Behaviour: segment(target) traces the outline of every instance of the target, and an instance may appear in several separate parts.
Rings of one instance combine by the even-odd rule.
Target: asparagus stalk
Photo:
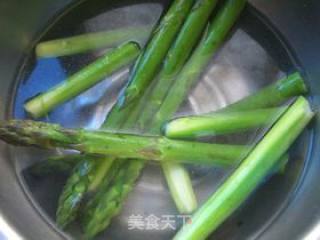
[[[81,154],[70,154],[66,155],[62,155],[50,157],[44,161],[37,162],[28,169],[32,175],[39,177],[46,176],[49,174],[54,173],[60,172],[63,173],[70,173],[73,168],[84,158],[90,158],[94,159],[97,157],[91,156],[84,156]]]
[[[112,30],[102,32],[90,33],[83,34],[71,37],[64,38],[42,42],[37,45],[35,50],[37,57],[41,58],[56,57],[66,56],[76,54],[84,53],[93,50],[103,48],[109,48],[114,47],[125,42],[134,40],[135,41],[142,40],[146,39],[149,35],[151,31],[152,27],[149,25],[145,26],[140,26],[130,27]]]
[[[301,95],[306,94],[308,90],[302,77],[298,72],[296,72],[274,83],[269,86],[262,89],[256,93],[248,96],[241,100],[227,106],[218,111],[221,112],[239,111],[246,110],[252,110],[260,108],[271,107],[276,107],[280,104],[292,97]]]
[[[226,134],[240,132],[253,128],[271,125],[274,121],[286,108],[272,108],[268,109],[261,109],[237,112],[216,113],[211,115],[203,115],[183,117],[172,120],[166,123],[163,127],[163,131],[164,135],[170,138],[177,139],[185,139],[201,137],[208,136],[213,136]]]
[[[143,53],[137,62],[133,70],[127,86],[122,94],[121,94],[118,102],[120,107],[126,106],[143,93],[155,76],[179,30],[185,19],[189,13],[194,1],[195,0],[174,0],[169,10],[161,20],[157,28],[153,31],[153,35]]]
[[[288,149],[312,118],[314,114],[311,109],[306,99],[299,97],[295,102],[283,115],[240,165],[235,171],[209,199],[192,217],[192,224],[185,225],[177,234],[173,240],[198,240],[205,239],[230,215],[244,202],[260,183],[279,162],[281,157]]]
[[[39,95],[27,102],[24,106],[26,112],[34,118],[38,118],[43,116],[59,105],[73,98],[96,84],[108,75],[123,67],[131,62],[138,56],[140,49],[136,43],[130,42],[119,47],[113,50],[69,78],[49,91]]]
[[[96,130],[96,131],[81,129],[67,129],[55,124],[40,122],[29,120],[13,120],[0,123],[0,138],[5,141],[14,145],[23,146],[32,146],[46,149],[61,148],[77,150],[86,154],[96,154],[112,156],[124,159],[130,159],[134,158],[138,159],[162,161],[181,162],[203,164],[211,164],[221,166],[231,166],[237,163],[248,151],[250,147],[244,146],[220,144],[214,144],[176,140],[171,140],[164,137],[144,136],[125,134],[110,133],[103,131]]]

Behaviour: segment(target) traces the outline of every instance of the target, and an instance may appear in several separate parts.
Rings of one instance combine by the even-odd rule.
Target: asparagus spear
[[[135,158],[148,160],[181,162],[205,164],[213,164],[223,166],[231,166],[237,163],[247,152],[250,147],[244,146],[220,144],[214,144],[176,140],[171,140],[164,137],[144,136],[125,134],[109,133],[101,130],[69,129],[63,128],[56,124],[52,124],[44,122],[38,122],[30,120],[12,120],[0,123],[0,138],[5,141],[14,145],[23,146],[32,146],[47,149],[57,148],[73,149],[88,154],[96,154],[112,156],[124,159],[130,159]]]
[[[218,113],[220,112],[210,115],[203,115],[183,117],[172,120],[166,123],[163,127],[163,131],[166,136],[170,138],[177,139],[185,139],[226,134],[230,133],[241,132],[248,129],[271,125],[276,118],[286,109],[284,108],[272,108],[268,109],[262,109],[234,112]]]
[[[130,42],[119,47],[113,50],[69,78],[49,91],[39,95],[27,102],[24,107],[27,113],[33,117],[38,118],[44,116],[54,108],[63,102],[67,101],[93,86],[104,78],[105,76],[110,74],[133,61],[138,56],[140,49],[136,43]]]
[[[202,59],[201,54],[205,53],[206,57],[208,60],[222,42],[231,27],[245,4],[245,0],[235,4],[231,1],[229,1],[213,24],[210,29],[210,33],[208,36],[197,49],[195,54],[191,58],[190,62],[184,71],[190,73],[186,69],[191,68],[200,72],[197,74],[193,75],[196,79],[202,70],[206,65],[205,61],[203,60],[202,64],[198,65],[197,61]],[[189,179],[184,170],[180,166],[172,163],[161,164],[166,174],[167,180],[170,186],[176,188],[170,191],[177,192],[183,188],[180,187],[173,184],[177,174],[183,174],[185,179]],[[109,223],[112,217],[117,214],[118,208],[114,207],[115,212],[110,211],[108,216],[105,215],[103,219],[104,223],[99,225],[101,226],[94,231],[93,232],[88,223],[84,223],[85,232],[89,233],[88,236],[93,236],[104,229]],[[113,193],[113,187],[109,190],[106,190],[104,196],[100,199],[107,207],[111,199],[117,200],[116,202],[120,204],[122,203],[122,199],[125,198],[129,191],[125,191],[126,195],[118,192],[118,195]],[[100,208],[95,207],[95,211],[89,211],[93,208],[87,207],[85,209],[86,219],[90,219],[91,226],[96,226],[99,222],[98,217]],[[158,118],[158,121],[154,120],[156,124],[152,125],[152,131],[158,132],[163,121],[170,117],[177,109],[168,111],[168,114],[163,112],[162,116],[167,116],[162,118]],[[178,108],[182,100],[180,98],[184,98],[184,93],[176,98],[172,98],[166,101],[177,101],[177,108]],[[145,162],[140,160],[140,161],[134,163],[135,167],[134,169],[142,169]],[[186,78],[183,76],[179,78],[181,83],[185,79],[190,82],[190,78]],[[192,68],[192,60],[199,68]],[[124,179],[119,179],[119,184],[125,184]],[[138,171],[133,171],[136,173],[133,177],[137,178],[139,176]],[[179,83],[173,85],[179,89]],[[226,28],[223,30],[221,29],[221,25]],[[130,178],[132,184],[135,182]],[[145,129],[148,129],[145,124]]]
[[[117,215],[120,211],[123,203],[123,199],[125,199],[130,191],[131,191],[138,176],[139,176],[143,166],[141,163],[141,160],[131,160],[130,164],[125,164],[121,166],[120,171],[115,177],[111,183],[110,191],[105,192],[103,191],[98,193],[85,207],[85,211],[82,220],[85,232],[86,239],[91,239],[98,233],[105,229],[109,225],[112,218],[111,216]],[[106,188],[104,185],[103,187],[105,190]]]
[[[120,107],[126,106],[142,94],[155,76],[165,57],[169,49],[186,17],[189,13],[194,1],[195,0],[174,0],[169,10],[161,20],[157,28],[153,31],[153,35],[143,53],[137,62],[133,70],[127,86],[122,94],[121,94],[118,102]]]
[[[56,214],[56,218],[58,225],[62,228],[64,228],[77,217],[81,204],[85,195],[89,194],[90,192],[94,192],[100,187],[106,187],[112,178],[117,175],[119,169],[115,166],[121,166],[121,160],[114,163],[114,159],[111,157],[107,157],[95,156],[98,158],[94,160],[84,157],[77,167],[79,169],[87,169],[86,166],[93,166],[86,172],[80,172],[75,169],[70,176],[67,181],[60,196],[58,205],[58,209]],[[117,114],[115,114],[109,118],[112,119],[118,119],[119,121],[115,121],[114,127],[116,127],[116,123],[120,124],[121,120]],[[83,182],[87,182],[86,187],[79,188],[73,187],[82,183]],[[103,129],[107,124],[107,118],[102,127]],[[100,194],[95,194],[98,196]]]
[[[41,42],[37,45],[35,50],[37,57],[41,58],[56,57],[66,56],[76,54],[82,53],[97,49],[114,47],[125,42],[134,40],[135,41],[142,40],[146,39],[149,35],[151,31],[151,25],[143,26],[130,27],[112,30],[102,32],[90,33],[83,34],[71,37],[64,38]]]
[[[69,178],[66,184],[68,187],[68,191],[63,191],[63,194],[60,195],[57,213],[57,225],[63,228],[72,220],[76,217],[75,213],[77,212],[72,210],[78,208],[79,208],[81,199],[83,198],[83,195],[86,191],[90,183],[90,173],[94,171],[96,166],[93,161],[88,161],[86,165],[83,166],[81,161],[73,171],[72,178]],[[81,181],[79,181],[81,176],[86,176],[85,178],[81,178]],[[78,193],[75,197],[74,192]],[[60,203],[63,201],[63,204]],[[71,193],[71,195],[68,194]]]
[[[192,224],[185,225],[177,234],[173,240],[198,240],[205,239],[230,215],[244,202],[260,183],[279,162],[280,158],[288,149],[312,118],[314,114],[311,109],[306,99],[299,97],[295,102],[283,115],[234,172],[209,199],[192,217]]]
[[[241,100],[229,105],[222,109],[218,112],[225,112],[247,110],[252,110],[260,108],[271,107],[276,107],[283,102],[287,100],[291,97],[306,94],[308,90],[302,77],[298,72],[296,72],[274,83],[269,86],[262,89],[256,93],[248,96]]]

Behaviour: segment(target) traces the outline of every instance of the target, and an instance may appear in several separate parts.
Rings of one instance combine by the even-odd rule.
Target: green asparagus
[[[56,220],[59,227],[64,228],[77,217],[77,214],[81,203],[84,196],[90,192],[96,191],[95,190],[105,177],[105,173],[111,166],[111,162],[107,158],[105,159],[95,157],[95,158],[90,159],[83,158],[83,160],[77,164],[67,181],[61,195],[60,194],[56,218]],[[103,164],[97,164],[100,160]]]
[[[176,140],[171,140],[164,137],[145,136],[111,133],[99,130],[71,129],[63,128],[57,124],[52,124],[44,122],[38,122],[30,120],[11,120],[0,123],[0,139],[14,145],[23,146],[32,146],[47,149],[62,148],[76,150],[86,154],[96,154],[117,157],[123,159],[138,159],[174,162],[181,162],[203,164],[211,164],[219,166],[231,166],[236,164],[248,151],[250,147],[246,146],[219,144],[214,144]]]
[[[225,112],[207,115],[190,116],[178,118],[170,121],[166,123],[163,127],[163,132],[167,137],[175,139],[185,139],[201,137],[208,136],[213,136],[232,133],[241,132],[248,129],[271,125],[276,118],[286,109],[284,108],[272,108],[268,109],[262,109],[243,111],[237,112],[233,112],[235,111],[223,113]]]
[[[124,91],[120,96],[119,103],[119,107],[125,107],[135,99],[141,95],[148,86],[155,76],[179,30],[185,19],[189,13],[193,4],[194,0],[174,0],[170,8],[161,20],[158,26],[153,32],[152,36],[143,53],[137,62],[133,70],[127,86]]]
[[[130,63],[138,56],[140,49],[136,43],[130,42],[119,47],[113,50],[83,69],[52,89],[44,93],[39,95],[27,102],[24,106],[27,113],[34,118],[38,118],[44,116],[54,108],[62,103],[71,99],[96,84],[108,75]]]
[[[111,188],[107,193],[103,192],[98,192],[101,194],[94,197],[86,206],[86,210],[82,220],[85,232],[85,237],[89,239],[93,238],[96,234],[100,232],[104,229],[109,225],[112,218],[112,216],[116,215],[120,212],[123,202],[127,195],[132,189],[142,169],[143,165],[141,165],[140,160],[131,160],[130,164],[125,164],[121,166],[120,170],[111,183]]]
[[[37,57],[41,58],[56,57],[66,56],[76,54],[88,52],[88,51],[103,48],[112,48],[118,45],[128,41],[138,41],[147,39],[151,31],[152,27],[149,25],[145,26],[140,26],[130,27],[112,30],[101,32],[92,33],[88,33],[71,37],[64,38],[42,42],[37,45],[35,50]]]
[[[296,72],[262,89],[256,93],[248,96],[241,100],[227,106],[217,112],[225,112],[247,110],[253,110],[261,108],[270,107],[276,107],[280,104],[292,97],[305,94],[309,91],[308,90],[302,77],[298,72]]]
[[[205,239],[230,215],[244,202],[260,183],[280,161],[281,157],[288,149],[312,118],[314,114],[311,109],[306,99],[299,97],[295,102],[281,117],[252,151],[235,171],[220,187],[198,211],[192,216],[192,224],[188,224],[184,225],[174,238],[174,240],[198,240]]]
[[[86,165],[83,166],[81,162],[72,170],[78,174],[72,174],[73,178],[69,178],[66,184],[69,187],[60,195],[57,213],[57,218],[56,220],[59,227],[63,228],[76,217],[76,213],[84,194],[88,188],[90,184],[90,179],[91,175],[90,173],[96,171],[96,165],[94,161],[88,161]],[[82,176],[86,176],[85,178],[81,178]],[[63,202],[63,204],[60,203]]]

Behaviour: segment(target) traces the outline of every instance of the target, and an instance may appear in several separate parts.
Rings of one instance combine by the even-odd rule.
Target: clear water
[[[253,16],[243,18],[233,31],[228,40],[212,61],[190,93],[185,102],[176,115],[181,115],[213,111],[237,100],[282,77],[287,69],[281,67],[281,62],[273,58],[274,54],[267,52],[256,33],[248,30],[247,23]],[[100,238],[122,239],[126,237],[132,240],[152,237],[154,239],[169,239],[175,233],[173,229],[142,231],[128,229],[128,218],[133,215],[155,216],[174,215],[178,214],[171,199],[161,170],[157,164],[149,164],[144,170],[135,188],[129,196],[120,215],[114,219],[112,225]],[[138,3],[129,5],[116,4],[108,6],[84,18],[78,16],[84,7],[80,6],[72,10],[48,30],[43,39],[52,39],[81,33],[114,29],[119,27],[151,24],[155,24],[160,16],[164,6],[158,2],[144,3]],[[250,199],[251,207],[256,211],[248,214],[248,210],[245,206],[240,212],[235,214],[216,234],[216,239],[244,239],[257,233],[272,216],[272,210],[268,211],[257,203],[266,195],[275,195],[273,201],[263,204],[274,211],[278,210],[288,197],[294,186],[295,181],[300,171],[303,158],[303,146],[298,144],[292,161],[285,176],[276,176],[261,190]],[[117,95],[127,79],[130,69],[124,69],[109,77],[91,89],[56,109],[42,120],[58,123],[66,127],[83,127],[91,129],[99,128],[116,99]],[[99,50],[90,53],[68,57],[43,59],[35,60],[31,55],[29,64],[25,68],[25,73],[17,91],[14,113],[14,118],[26,118],[22,107],[25,100],[57,84],[76,71],[102,54],[106,50]],[[58,196],[66,179],[63,175],[50,176],[41,180],[33,178],[24,170],[35,162],[43,160],[49,155],[64,153],[59,150],[51,152],[26,149],[20,149],[12,152],[19,174],[23,173],[22,181],[36,205],[41,207],[39,211],[47,217],[49,221],[53,221],[57,204]],[[200,203],[204,202],[231,171],[220,169],[196,166],[188,166],[191,173],[194,187]],[[213,141],[219,141],[244,144],[253,142],[257,138],[259,131],[253,131],[249,133],[214,139]],[[69,231],[77,240],[81,234],[77,224],[74,224]],[[274,186],[283,190],[281,194],[275,192]],[[77,25],[70,20],[78,15]]]

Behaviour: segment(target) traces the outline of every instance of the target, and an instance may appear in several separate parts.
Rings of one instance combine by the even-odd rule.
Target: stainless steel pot
[[[237,31],[219,54],[218,58],[214,60],[213,64],[221,63],[222,73],[229,73],[231,82],[235,73],[240,81],[240,88],[231,90],[220,85],[216,88],[207,80],[221,76],[221,72],[209,69],[201,83],[190,96],[186,108],[199,112],[218,107],[244,95],[251,90],[279,77],[282,73],[299,69],[305,77],[310,88],[313,106],[318,109],[320,88],[318,77],[320,73],[318,51],[319,53],[320,31],[317,27],[320,22],[320,3],[315,0],[252,0],[241,19]],[[320,164],[318,160],[320,147],[319,130],[319,118],[316,118],[311,129],[307,131],[295,148],[295,158],[291,163],[285,176],[274,177],[252,196],[247,204],[233,215],[211,238],[215,239],[320,239],[320,190],[317,181]],[[1,0],[0,5],[0,28],[2,32],[0,39],[0,119],[19,116],[19,99],[25,96],[19,94],[19,89],[23,88],[23,78],[32,47],[55,22],[74,18],[62,13],[72,13],[76,7],[86,9],[81,13],[91,15],[91,10],[85,7],[85,1],[51,1],[47,0],[22,2],[17,0]],[[50,239],[63,239],[67,237],[55,227],[51,219],[53,195],[48,193],[48,185],[52,193],[58,186],[44,184],[36,191],[32,180],[23,178],[21,174],[21,160],[35,157],[34,153],[9,148],[6,144],[0,144],[1,177],[0,188],[0,231],[10,239]],[[168,196],[165,186],[161,181],[153,181],[155,174],[161,179],[156,167],[150,166],[145,172],[130,200],[132,204],[125,207],[123,216],[128,216],[133,208],[142,211],[165,208],[173,209],[172,203],[165,200]],[[113,239],[139,239],[149,237],[156,239],[169,239],[173,232],[156,233],[158,232],[132,233],[125,230],[121,216],[106,234]],[[111,9],[135,3],[153,3],[160,7],[150,8],[150,15],[155,15],[170,1],[144,0],[101,1],[91,0],[96,2],[99,9],[99,3]],[[217,171],[208,176],[204,185],[200,176],[194,176],[194,182],[203,201],[213,188],[208,188],[208,180],[221,177],[221,173]],[[155,204],[139,196],[151,188],[161,189],[156,191],[158,200]],[[211,98],[197,100],[205,92]],[[243,49],[243,44],[252,50]],[[243,82],[238,76],[245,76]],[[246,59],[236,59],[242,55]],[[250,52],[245,56],[241,54],[245,52]],[[262,65],[262,69],[253,68]],[[152,198],[153,191],[148,197]],[[92,123],[91,119],[85,123]],[[213,98],[210,94],[215,93]]]

